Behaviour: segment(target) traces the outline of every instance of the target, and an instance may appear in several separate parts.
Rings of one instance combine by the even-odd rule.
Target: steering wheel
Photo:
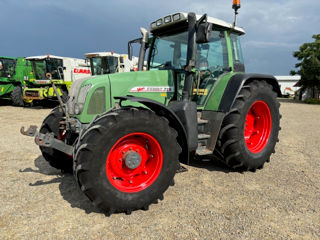
[[[214,77],[218,77],[218,74],[219,76],[222,71],[223,73],[223,67],[218,65],[216,66],[212,66],[208,68],[211,73]]]

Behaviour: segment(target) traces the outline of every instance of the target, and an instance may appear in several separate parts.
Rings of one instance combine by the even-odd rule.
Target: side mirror
[[[198,21],[196,24],[196,43],[200,44],[203,43],[208,43],[210,40],[212,28],[212,23],[208,23],[207,20],[207,16],[205,13]]]
[[[133,53],[132,50],[132,44],[135,43],[140,43],[141,45],[142,39],[143,38],[137,38],[139,39],[135,39],[128,42],[128,58],[131,62]]]

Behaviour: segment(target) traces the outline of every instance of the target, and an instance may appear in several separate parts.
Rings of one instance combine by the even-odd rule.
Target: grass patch
[[[308,104],[320,104],[320,100],[315,98],[311,98],[304,101],[304,102]]]

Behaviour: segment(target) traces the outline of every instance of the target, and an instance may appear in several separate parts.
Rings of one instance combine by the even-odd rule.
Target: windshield
[[[118,57],[108,56],[106,57],[95,57],[90,59],[90,60],[92,75],[97,75],[108,74],[118,72]]]
[[[16,61],[12,59],[0,59],[0,77],[4,77],[9,78],[13,76],[15,71],[15,69]]]
[[[150,61],[150,70],[155,69],[168,68],[179,69],[183,69],[186,64],[187,48],[187,38],[188,32],[184,32],[166,36],[156,37],[154,42],[153,49],[151,49],[152,53]]]
[[[225,72],[230,71],[229,64],[229,60],[225,32],[221,30],[212,30],[210,39],[208,43],[197,44],[196,61],[196,72],[194,81],[193,100],[197,102],[198,105],[203,105],[210,91],[215,85],[215,83],[219,76]],[[155,37],[154,43],[151,51],[149,67],[150,70],[172,69],[175,70],[182,70],[186,67],[188,31]],[[184,74],[182,71],[178,77],[178,96],[182,90],[184,78]]]
[[[186,64],[187,50],[187,43],[188,31],[166,36],[156,37],[154,42],[153,49],[151,49],[150,70],[155,69],[167,68],[174,69],[184,69]],[[222,31],[212,31],[210,41],[209,43],[197,44],[197,53],[196,66],[198,70],[213,70],[227,68],[228,66],[228,56],[227,49],[224,32]]]
[[[35,60],[31,60],[32,64],[32,67],[35,74],[36,80],[50,79],[50,74],[52,75],[52,79],[59,79],[63,80],[63,63],[62,59],[55,59],[51,58],[49,59]]]

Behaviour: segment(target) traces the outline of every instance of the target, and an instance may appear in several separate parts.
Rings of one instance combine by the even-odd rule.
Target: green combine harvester
[[[65,171],[72,171],[81,189],[94,205],[109,214],[116,212],[124,212],[128,214],[137,209],[148,209],[150,204],[163,199],[163,195],[169,186],[174,184],[174,177],[180,166],[179,162],[188,162],[196,159],[216,157],[230,167],[243,171],[260,169],[268,162],[278,140],[280,117],[277,96],[281,95],[278,83],[272,75],[246,74],[240,46],[240,36],[245,33],[243,29],[218,19],[189,13],[175,13],[158,19],[150,24],[151,39],[145,29],[141,29],[143,38],[129,42],[129,57],[131,52],[131,44],[138,41],[141,45],[137,72],[120,73],[97,76],[77,81],[71,88],[69,102],[53,110],[42,123],[39,133],[36,126],[32,126],[25,132],[23,127],[20,133],[35,137],[36,143],[40,146],[43,156],[52,166]],[[143,71],[144,59],[148,50],[147,71]],[[239,8],[240,4],[234,4],[235,11]]]
[[[29,103],[29,101],[23,98],[23,88],[27,85],[29,80],[34,78],[34,74],[33,74],[31,65],[29,61],[22,57],[15,58],[9,57],[0,57],[0,99],[8,99],[12,100],[14,106],[24,106],[25,103]]]

